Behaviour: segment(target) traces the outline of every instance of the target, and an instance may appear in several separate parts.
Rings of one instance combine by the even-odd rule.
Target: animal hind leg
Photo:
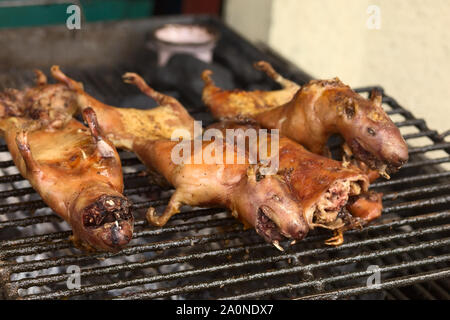
[[[287,79],[282,76],[277,72],[273,69],[272,65],[265,61],[259,61],[254,64],[254,67],[258,70],[265,72],[268,76],[276,82],[280,84],[283,88],[300,88],[300,86],[294,82]]]
[[[36,84],[39,86],[48,84],[47,83],[47,77],[41,70],[37,69],[34,70],[34,71],[36,78]]]
[[[27,137],[27,132],[23,131],[20,132],[16,134],[16,143],[20,153],[22,156],[26,166],[27,170],[34,173],[35,174],[37,174],[41,173],[40,165],[37,162],[33,157],[30,148]]]
[[[83,92],[84,88],[83,89],[83,84],[74,80],[67,76],[61,71],[59,66],[55,65],[54,64],[51,68],[51,74],[53,78],[65,84],[71,89],[79,92]]]
[[[170,96],[161,93],[155,90],[148,85],[142,77],[135,73],[128,72],[123,75],[123,81],[126,83],[132,84],[138,87],[140,91],[149,97],[153,99],[158,103],[162,105],[169,105],[177,107],[181,105],[176,99]]]
[[[179,191],[175,191],[170,200],[162,215],[156,217],[156,212],[155,208],[151,207],[148,209],[146,215],[147,221],[153,225],[161,227],[165,225],[172,216],[180,212],[180,208],[182,205],[181,198],[181,194]]]
[[[214,80],[213,82],[212,75],[212,71],[208,69],[207,69],[202,72],[201,77],[205,84],[205,86],[208,86],[215,87]]]

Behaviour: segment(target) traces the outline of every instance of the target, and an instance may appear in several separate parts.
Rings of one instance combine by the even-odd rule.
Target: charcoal
[[[268,87],[271,90],[277,90],[281,88],[282,87],[270,79],[268,77],[264,82],[251,84],[243,89],[249,91],[260,90],[264,91],[268,90]]]
[[[175,72],[174,73],[171,69],[170,71],[167,66],[163,67],[158,66],[152,69],[148,72],[148,76],[147,76],[151,84],[152,83],[158,83],[159,86],[166,88],[171,88],[175,89],[178,85],[180,76]]]
[[[153,50],[145,50],[146,63],[141,74],[147,82],[151,85],[158,84],[158,88],[175,88],[177,81],[177,75],[169,72],[166,67],[161,67],[157,65],[157,53]]]
[[[120,107],[124,107],[142,109],[148,109],[157,106],[157,104],[154,100],[143,94],[139,94],[135,95],[131,95],[123,98],[117,106]]]
[[[201,74],[205,69],[209,69],[213,71],[213,78],[218,86],[225,89],[232,89],[237,86],[234,82],[232,73],[217,63],[206,63],[188,54],[176,54],[170,58],[166,66],[162,67],[153,67],[146,72],[145,77],[149,84],[158,83],[158,88],[176,90],[182,94],[190,105],[198,107],[202,105],[201,97],[204,84],[201,78]]]
[[[153,108],[159,105],[158,103],[149,97],[143,94],[135,94],[137,95],[133,95],[127,96],[120,100],[120,103],[116,106],[120,107],[124,107],[140,109],[148,109]],[[163,93],[171,96],[178,99],[179,95],[175,92],[169,91],[171,92],[163,92]]]
[[[252,61],[248,60],[246,56],[243,56],[239,49],[233,46],[228,45],[219,41],[219,42],[214,52],[214,59],[223,64],[226,68],[231,70],[233,74],[235,74],[238,79],[244,86],[257,82],[264,80],[265,76],[261,71],[254,69],[253,64],[257,61]]]
[[[231,89],[237,87],[234,82],[232,73],[217,63],[206,63],[188,54],[176,54],[171,57],[166,66],[162,67],[156,67],[151,64],[152,67],[146,72],[145,77],[149,83],[158,83],[159,87],[167,89],[175,89],[187,93],[191,96],[195,96],[190,103],[201,104],[201,95],[204,84],[201,78],[201,73],[206,69],[211,69],[214,73],[213,77],[217,85],[225,89]]]
[[[213,71],[213,77],[219,87],[226,89],[231,89],[235,87],[232,73],[217,63],[206,63],[188,54],[175,54],[169,61],[167,65],[167,72],[178,75],[179,84],[185,84],[196,93],[201,95],[202,90],[204,85],[201,76],[202,72],[206,69],[209,69]]]

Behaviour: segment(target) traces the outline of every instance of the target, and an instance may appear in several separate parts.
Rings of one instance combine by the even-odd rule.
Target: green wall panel
[[[134,0],[130,1],[122,0],[81,0],[82,9],[86,18],[86,22],[118,20],[123,19],[144,18],[152,15],[154,4],[153,0]],[[70,3],[65,4],[60,4],[33,6],[5,7],[0,7],[0,28],[4,28],[45,25],[65,24],[69,14],[65,13],[67,8]],[[5,0],[0,0],[0,3]]]

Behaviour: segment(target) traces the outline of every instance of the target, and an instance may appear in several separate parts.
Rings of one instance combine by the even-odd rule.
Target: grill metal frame
[[[450,172],[439,165],[450,163],[450,131],[442,135],[428,128],[424,120],[416,118],[379,86],[356,89],[362,94],[368,94],[374,87],[383,94],[383,103],[389,115],[403,118],[395,123],[402,129],[414,129],[404,135],[407,142],[417,139],[427,139],[428,143],[423,146],[410,148],[410,162],[388,181],[381,180],[371,185],[371,189],[383,192],[384,209],[382,218],[364,229],[347,232],[345,242],[340,248],[326,247],[322,242],[331,235],[325,231],[314,231],[305,239],[281,253],[258,237],[253,230],[246,230],[223,209],[200,209],[190,208],[175,217],[163,228],[149,227],[142,214],[148,206],[159,206],[167,203],[171,190],[159,190],[148,183],[140,172],[144,169],[136,157],[126,152],[120,152],[124,168],[125,194],[133,199],[136,214],[135,235],[129,246],[118,254],[106,253],[86,254],[74,249],[68,239],[71,233],[61,219],[52,213],[14,169],[14,164],[8,159],[0,162],[0,234],[8,234],[8,238],[0,237],[0,297],[11,299],[99,298],[112,299],[164,298],[237,299],[273,298],[278,299],[330,299],[353,298],[416,299],[449,299],[450,253],[447,248],[450,241]],[[125,97],[138,95],[137,90],[120,82],[120,75],[126,71],[145,72],[145,65],[109,67],[102,69],[76,69],[66,71],[85,85],[87,91],[108,103],[119,105]],[[275,68],[292,80],[302,83],[308,80],[308,76],[282,59],[254,47],[216,19],[208,17],[170,18],[157,20],[158,25],[168,22],[200,22],[214,24],[221,32],[220,46],[236,46],[243,57],[243,63],[264,59],[274,64]],[[195,117],[205,119],[206,109],[191,102],[199,100],[188,91],[180,89],[177,93],[180,100]],[[7,82],[0,82],[1,87],[31,84],[31,71],[9,71]],[[65,284],[69,276],[66,272],[69,265],[78,265],[81,269],[81,289],[68,289]],[[378,265],[382,282],[377,286],[366,286],[367,278],[374,273],[366,268],[370,265]],[[227,67],[227,57],[216,49],[215,60]],[[444,151],[447,155],[432,159],[427,156],[434,151]],[[244,88],[253,84],[243,82],[235,72],[236,82]],[[268,80],[261,80],[261,85],[271,88],[275,85]],[[6,145],[0,145],[0,154],[8,156]],[[339,147],[339,139],[330,142],[331,149]],[[158,90],[158,83],[149,83]]]

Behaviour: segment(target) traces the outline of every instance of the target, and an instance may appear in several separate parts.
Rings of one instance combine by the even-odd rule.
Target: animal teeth
[[[284,248],[280,245],[278,240],[276,240],[271,243],[279,250],[283,252],[284,252]]]
[[[387,165],[384,165],[380,168],[379,173],[380,175],[385,178],[389,180],[390,178],[390,177],[387,173],[386,171]]]

